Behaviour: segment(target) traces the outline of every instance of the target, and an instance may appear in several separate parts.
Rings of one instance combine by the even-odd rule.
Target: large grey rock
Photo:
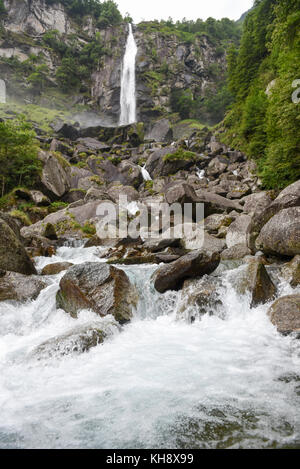
[[[213,315],[218,315],[222,314],[222,297],[221,282],[218,277],[209,276],[205,276],[199,279],[189,279],[184,282],[179,306],[177,314],[177,317],[185,319],[189,322],[192,322],[197,319],[201,319],[202,316],[206,314]]]
[[[17,237],[16,233],[5,221],[0,218],[0,269],[7,271],[11,271],[16,272],[27,275],[36,274],[36,270],[25,249],[21,242],[21,238]]]
[[[298,181],[284,189],[274,201],[263,210],[257,210],[253,216],[251,224],[248,229],[247,240],[248,246],[254,254],[256,250],[256,241],[264,225],[265,225],[277,214],[281,211],[281,210],[300,206],[300,181]]]
[[[231,211],[242,212],[243,210],[240,204],[236,201],[230,200],[216,194],[211,193],[203,190],[196,190],[197,200],[198,203],[204,203],[205,207],[205,218],[215,213],[230,213]]]
[[[134,187],[136,189],[140,188],[139,187],[143,182],[143,177],[141,172],[140,167],[129,161],[122,161],[120,165],[118,166],[118,170],[120,174],[120,180],[124,182],[122,184]]]
[[[134,308],[137,302],[137,294],[135,289],[131,284],[126,274],[121,270],[109,265],[100,263],[85,263],[70,268],[60,282],[60,289],[57,295],[57,306],[63,309],[74,317],[77,317],[78,312],[83,309],[88,309],[92,310],[101,316],[113,315],[118,322],[125,323],[129,321],[132,317]]]
[[[77,327],[73,329],[65,334],[50,339],[35,348],[31,354],[32,357],[39,360],[57,358],[71,354],[80,354],[88,352],[92,348],[96,347],[104,342],[106,338],[112,335],[114,331],[118,330],[118,326],[114,323],[110,324],[103,324],[95,322],[95,323]]]
[[[284,264],[284,265],[281,270],[281,272],[284,278],[288,281],[289,281],[292,287],[297,287],[300,283],[300,255],[296,255],[289,263]]]
[[[218,253],[211,253],[199,250],[190,253],[171,263],[161,267],[154,273],[153,277],[155,289],[162,294],[168,290],[178,290],[186,279],[200,277],[206,274],[212,273],[219,265],[220,257]]]
[[[247,256],[251,255],[251,252],[249,248],[243,243],[244,244],[236,244],[233,246],[229,248],[224,250],[221,254],[221,260],[237,260],[245,258]]]
[[[229,248],[239,244],[243,244],[247,247],[247,234],[249,226],[251,222],[251,217],[248,215],[240,215],[229,227],[227,232],[226,239],[226,243]]]
[[[39,157],[44,163],[42,174],[41,181],[46,190],[57,197],[61,197],[68,192],[71,186],[71,168],[68,162],[63,157],[51,152],[40,152]]]
[[[265,304],[275,298],[276,292],[276,288],[268,274],[266,269],[261,259],[250,259],[248,264],[245,268],[240,277],[236,278],[235,286],[239,294],[248,294],[250,298],[250,307],[252,308],[257,306],[261,304]]]
[[[6,272],[2,271],[0,274],[0,301],[6,301],[11,300],[21,302],[32,300],[36,299],[41,291],[47,286],[47,283],[39,278],[40,277],[34,275],[32,276],[23,275],[15,272]]]
[[[146,140],[153,140],[157,142],[166,142],[170,143],[172,141],[173,137],[173,132],[172,127],[168,119],[161,119],[153,124],[153,125],[145,136]]]
[[[136,189],[130,186],[117,185],[113,185],[113,186],[109,188],[107,192],[109,197],[113,202],[118,203],[119,203],[119,200],[120,196],[126,196],[128,201],[128,203],[139,200],[139,194]]]
[[[279,299],[273,304],[268,312],[271,322],[276,326],[279,332],[285,334],[296,333],[300,333],[300,294],[296,294],[294,295],[286,296]]]
[[[270,221],[265,225],[261,231],[259,236],[256,241],[256,248],[263,251],[264,253],[282,256],[294,256],[300,254],[300,207],[294,207],[282,210],[276,215],[272,217]]]
[[[243,198],[244,206],[244,213],[248,214],[253,216],[255,213],[259,213],[263,211],[269,206],[271,205],[273,201],[271,197],[269,192],[263,191],[261,192],[255,193],[247,196]]]

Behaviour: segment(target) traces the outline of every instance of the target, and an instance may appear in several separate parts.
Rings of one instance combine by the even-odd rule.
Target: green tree
[[[39,174],[41,168],[41,164],[37,157],[38,151],[38,146],[35,138],[35,134],[30,125],[21,118],[14,120],[8,120],[0,123],[0,156],[1,178],[1,194],[2,196],[17,186],[22,185],[29,187],[34,186]]]

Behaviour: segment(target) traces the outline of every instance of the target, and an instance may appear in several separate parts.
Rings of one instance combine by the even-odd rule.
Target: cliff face
[[[5,0],[6,14],[2,21],[2,32],[0,40],[0,74],[8,83],[8,94],[13,94],[16,99],[34,102],[47,102],[47,93],[44,89],[37,93],[31,93],[26,74],[16,73],[16,67],[11,58],[15,58],[23,65],[33,55],[39,57],[39,63],[44,63],[48,66],[47,79],[52,88],[58,86],[56,73],[64,57],[43,41],[46,32],[56,30],[62,43],[69,44],[78,51],[95,39],[96,34],[100,36],[105,50],[97,62],[90,68],[88,76],[83,79],[84,93],[81,89],[74,90],[74,98],[69,101],[95,109],[109,124],[118,122],[122,63],[128,30],[126,24],[100,29],[96,27],[94,19],[88,16],[80,19],[80,24],[68,14],[63,5],[59,3],[48,4],[43,0]],[[225,52],[217,53],[217,47],[211,43],[206,36],[196,37],[193,42],[184,41],[174,34],[167,34],[159,29],[155,30],[147,27],[147,22],[133,28],[138,48],[136,71],[138,115],[140,120],[158,117],[170,111],[170,95],[172,90],[187,90],[196,98],[202,97],[207,89],[213,90],[216,85],[216,78],[211,72],[211,66],[218,67],[219,78],[224,75],[226,68]]]

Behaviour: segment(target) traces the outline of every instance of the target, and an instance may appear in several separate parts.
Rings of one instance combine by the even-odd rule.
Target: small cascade
[[[6,102],[6,84],[4,80],[0,79],[0,103],[5,104]]]
[[[205,178],[205,170],[198,170],[197,173],[198,178],[201,180]]]
[[[144,165],[144,167],[139,166],[140,169],[143,177],[144,181],[152,181],[152,179],[149,173],[146,169]]]
[[[129,24],[129,34],[127,40],[125,53],[123,61],[123,66],[121,80],[121,88],[120,105],[121,111],[119,125],[128,125],[136,122],[136,93],[135,70],[135,66],[137,50],[137,46],[134,37],[131,24]]]

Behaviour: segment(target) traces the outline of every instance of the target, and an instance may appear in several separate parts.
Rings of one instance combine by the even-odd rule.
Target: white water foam
[[[77,321],[55,307],[55,296],[62,273],[52,278],[52,284],[42,292],[37,300],[22,306],[0,302],[0,448],[207,448],[300,447],[299,342],[292,337],[282,337],[271,324],[266,314],[269,304],[250,310],[247,296],[239,297],[232,288],[232,280],[239,274],[239,270],[224,270],[222,274],[222,297],[226,316],[206,316],[192,324],[176,319],[177,307],[180,303],[180,293],[171,292],[161,295],[155,291],[150,279],[157,266],[129,266],[123,268],[139,291],[140,300],[134,320],[103,344],[81,355],[73,355],[53,361],[33,361],[28,358],[35,347],[49,338],[66,333],[76,325],[100,320],[92,312],[84,311]],[[86,249],[64,248],[58,252],[58,258],[75,262],[90,259]],[[297,291],[282,283],[279,287],[281,295]]]

